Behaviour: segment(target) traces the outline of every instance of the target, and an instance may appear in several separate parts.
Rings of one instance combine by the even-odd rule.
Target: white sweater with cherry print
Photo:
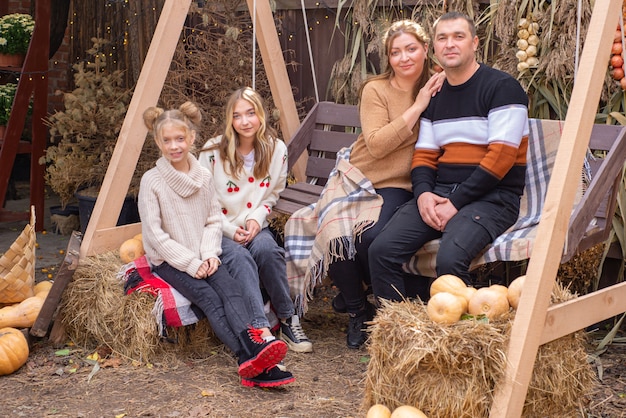
[[[221,135],[207,141],[199,155],[200,164],[212,172],[218,199],[222,209],[223,231],[224,236],[233,239],[237,227],[245,227],[246,221],[253,218],[263,228],[268,226],[267,218],[278,199],[279,195],[285,188],[287,176],[287,148],[282,140],[276,139],[268,175],[260,179],[255,178],[253,173],[244,169],[238,178],[227,174],[224,168],[223,161],[220,156],[219,149],[205,150],[221,141]]]

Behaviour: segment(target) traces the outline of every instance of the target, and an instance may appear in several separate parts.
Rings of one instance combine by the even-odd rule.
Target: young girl
[[[220,268],[221,241],[222,237],[220,208],[215,198],[215,190],[210,172],[202,167],[190,152],[195,140],[196,126],[201,120],[200,111],[194,103],[186,102],[177,109],[165,111],[155,107],[148,108],[144,113],[144,120],[162,154],[155,167],[145,173],[141,181],[139,196],[139,210],[142,222],[143,240],[147,258],[156,273],[204,312],[217,336],[238,356],[239,372],[244,386],[278,386],[295,381],[291,373],[279,370],[276,366],[283,358],[288,348],[284,342],[275,339],[268,328],[258,329],[250,326],[252,320],[251,309],[243,295],[239,282],[231,277],[227,268]]]
[[[267,293],[277,316],[280,320],[280,336],[294,352],[312,352],[312,345],[302,329],[291,298],[287,279],[284,249],[278,245],[268,227],[267,218],[286,184],[287,172],[287,150],[284,142],[276,138],[275,134],[266,122],[266,115],[261,96],[248,86],[234,92],[227,103],[225,111],[225,134],[207,141],[199,158],[200,163],[211,171],[214,177],[217,196],[222,209],[223,224],[224,242],[225,250],[231,245],[240,245],[248,249],[257,264],[261,284]]]

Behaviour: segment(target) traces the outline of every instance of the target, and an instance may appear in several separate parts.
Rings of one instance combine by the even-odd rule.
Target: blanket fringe
[[[339,261],[350,260],[354,260],[356,253],[356,240],[361,239],[361,235],[376,223],[373,221],[363,221],[354,226],[353,231],[353,237],[344,236],[333,239],[329,242],[327,250],[318,261],[310,259],[308,268],[305,277],[305,283],[309,283],[305,290],[305,297],[297,296],[294,302],[300,316],[304,315],[308,309],[308,301],[312,300],[315,287],[321,284],[328,273],[329,268],[332,263]]]

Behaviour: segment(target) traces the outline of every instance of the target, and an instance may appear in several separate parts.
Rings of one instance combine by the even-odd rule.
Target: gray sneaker
[[[293,315],[292,317],[280,322],[280,337],[288,346],[290,350],[297,352],[313,352],[313,347],[311,342],[308,338],[301,327],[298,315]]]

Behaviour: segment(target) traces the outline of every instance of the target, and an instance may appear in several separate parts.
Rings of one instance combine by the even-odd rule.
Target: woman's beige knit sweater
[[[375,188],[395,187],[404,189],[408,191],[412,190],[410,175],[411,167],[411,161],[419,129],[419,122],[412,130],[407,126],[401,115],[415,102],[411,92],[407,92],[393,87],[388,80],[373,80],[365,85],[361,94],[360,113],[362,132],[354,144],[350,158],[351,164],[357,167],[373,184]]]

